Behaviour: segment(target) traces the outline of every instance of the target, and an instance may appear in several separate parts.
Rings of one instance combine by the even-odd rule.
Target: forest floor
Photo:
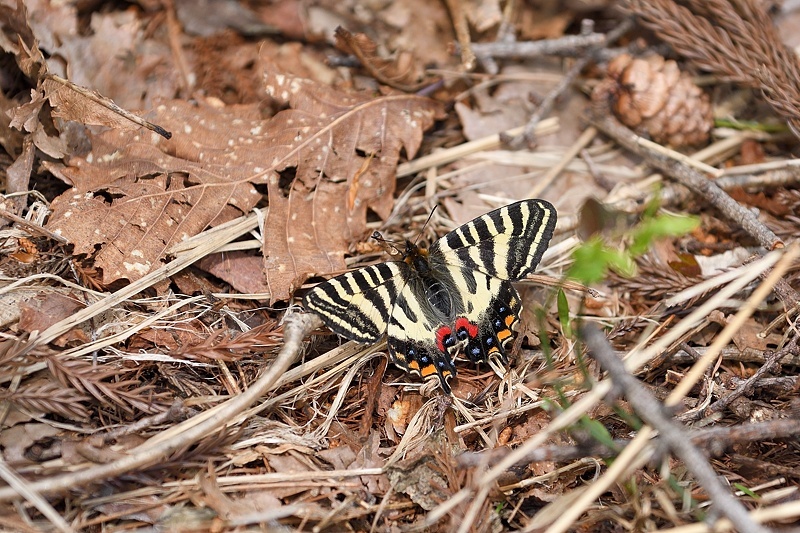
[[[800,524],[799,311],[800,166],[793,157],[800,133],[800,70],[793,47],[800,45],[800,11],[756,0],[579,2],[344,0],[66,2],[22,0],[1,5],[0,155],[0,480],[0,529],[11,531],[660,531],[787,530]],[[323,321],[351,338],[382,319],[339,308],[319,316],[305,311],[302,297],[327,278],[384,261],[407,241],[426,246],[473,220],[495,223],[492,238],[473,246],[475,269],[525,271],[513,278],[522,306],[506,364],[496,358],[477,365],[459,355],[451,391],[391,364],[390,349],[398,336],[360,344],[332,334]],[[402,306],[389,284],[364,296],[377,309],[383,305],[409,338],[432,346],[443,339],[411,315],[426,295],[409,284]],[[547,233],[538,213],[478,216],[531,197],[551,202],[558,220],[551,240],[514,240],[508,223]],[[475,325],[489,327],[487,301],[475,299]],[[469,290],[469,272],[447,286],[458,298]],[[546,247],[534,275],[522,267]]]

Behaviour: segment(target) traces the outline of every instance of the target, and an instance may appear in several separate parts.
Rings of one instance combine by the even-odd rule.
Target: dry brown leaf
[[[119,279],[136,280],[158,267],[172,244],[197,234],[210,225],[216,225],[250,211],[262,197],[250,182],[263,181],[263,156],[257,146],[267,143],[267,133],[256,106],[217,109],[209,105],[174,101],[158,107],[150,118],[176,133],[170,141],[153,134],[142,137],[139,133],[114,130],[91,136],[93,149],[86,158],[71,158],[69,167],[49,166],[51,171],[74,186],[51,204],[53,213],[46,226],[74,243],[74,254],[95,255],[95,265],[103,270],[102,282],[108,284]]]
[[[36,331],[43,331],[53,324],[70,316],[86,305],[72,295],[67,295],[56,292],[47,292],[21,305],[21,316],[18,326],[21,331],[29,332]],[[59,346],[63,346],[74,339],[85,343],[89,340],[85,333],[78,328],[74,328],[58,338],[54,343]]]
[[[58,33],[52,36],[57,40],[57,47],[46,50],[53,55],[58,55],[69,67],[69,79],[75,84],[92,89],[114,100],[120,107],[130,110],[153,109],[158,102],[178,94],[181,84],[179,70],[175,65],[173,56],[167,43],[147,38],[146,20],[140,17],[134,10],[93,13],[89,28],[84,32],[77,31],[77,14],[74,20],[75,29],[70,33]]]
[[[775,333],[770,333],[767,335],[763,335],[764,331],[764,327],[752,320],[745,323],[737,329],[733,336],[732,341],[740,351],[744,352],[747,350],[756,350],[762,352],[766,350],[774,350],[781,346],[782,341],[781,336]]]
[[[233,251],[220,254],[212,254],[202,259],[198,264],[200,268],[227,282],[235,289],[241,293],[250,294],[266,293],[268,289],[262,268],[263,262],[260,257],[241,251]]]
[[[386,8],[376,13],[376,24],[385,24],[397,30],[386,35],[386,46],[392,49],[400,49],[412,51],[423,65],[435,65],[441,68],[457,64],[457,59],[444,43],[454,42],[455,38],[452,21],[445,2],[432,2],[428,0],[405,0],[401,2],[389,2]]]
[[[344,52],[355,55],[361,63],[375,79],[382,83],[399,90],[407,92],[413,92],[419,90],[423,85],[418,82],[421,76],[415,67],[415,59],[409,51],[399,51],[394,59],[388,59],[381,57],[378,53],[378,45],[365,34],[361,33],[354,34],[341,27],[337,27],[335,31],[336,46]]]
[[[42,82],[41,87],[52,108],[52,116],[69,121],[74,121],[89,125],[98,125],[123,130],[139,130],[140,126],[119,113],[108,108],[66,86],[51,79],[47,79]],[[91,91],[98,100],[108,100],[95,91]]]
[[[14,163],[7,168],[7,172],[6,193],[10,193],[23,192],[28,190],[31,173],[33,168],[35,151],[34,145],[31,136],[26,136],[23,142],[22,151],[19,155]],[[21,214],[26,205],[26,198],[24,196],[11,199],[17,209],[16,213]]]
[[[147,524],[158,524],[161,519],[168,511],[170,507],[160,495],[139,495],[135,498],[132,498],[128,500],[114,501],[97,505],[92,509],[103,515],[119,517],[126,520],[137,521]]]
[[[268,182],[270,208],[264,230],[264,252],[266,273],[272,301],[285,299],[310,275],[337,272],[345,269],[344,256],[350,242],[364,234],[367,208],[385,219],[392,209],[396,167],[402,148],[409,159],[413,158],[422,140],[422,134],[442,113],[441,105],[429,99],[408,95],[373,96],[346,94],[312,82],[278,73],[265,66],[265,83],[268,93],[278,101],[288,103],[290,108],[277,114],[270,123],[271,147],[266,153],[266,161],[272,161],[270,170],[281,173],[293,168],[294,178],[290,185],[283,187],[277,175],[272,175]]]
[[[158,267],[173,244],[251,210],[262,197],[252,184],[267,181],[270,207],[266,223],[264,251],[268,285],[273,301],[284,299],[311,274],[344,270],[343,258],[350,241],[364,233],[367,207],[386,218],[391,210],[395,168],[402,149],[413,158],[425,130],[441,112],[439,105],[429,99],[407,95],[376,97],[347,95],[305,80],[267,71],[264,82],[276,99],[288,101],[291,108],[264,122],[255,106],[219,108],[176,101],[160,106],[147,118],[176,133],[172,140],[115,130],[91,136],[93,148],[87,158],[71,158],[68,168],[49,163],[49,170],[74,186],[52,203],[53,215],[46,226],[75,244],[74,254],[95,255],[95,266],[101,268],[105,285],[120,279],[136,280]],[[278,171],[297,176],[288,187],[282,185]]]
[[[267,489],[255,490],[248,490],[244,496],[233,498],[224,493],[219,487],[213,470],[209,469],[205,474],[199,473],[199,485],[203,493],[198,496],[198,500],[216,512],[219,517],[227,521],[242,521],[254,515],[262,514],[271,510],[279,509],[282,505],[280,500],[274,495],[273,491]]]

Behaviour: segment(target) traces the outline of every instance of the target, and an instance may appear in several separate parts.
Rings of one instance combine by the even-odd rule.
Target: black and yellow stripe
[[[543,200],[526,200],[503,207],[481,216],[449,233],[432,245],[429,251],[429,259],[432,264],[440,262],[465,268],[477,270],[500,279],[513,281],[521,279],[533,271],[540,261],[551,239],[556,223],[556,210],[550,203]]]
[[[403,262],[387,262],[366,267],[343,274],[318,285],[304,297],[304,308],[320,315],[327,326],[338,335],[362,343],[377,342],[384,334],[393,311],[394,304],[401,289],[410,275],[410,268]]]

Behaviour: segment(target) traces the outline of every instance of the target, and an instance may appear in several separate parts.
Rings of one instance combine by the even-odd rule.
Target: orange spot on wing
[[[423,378],[436,374],[436,368],[434,364],[431,364],[421,369],[421,374]]]

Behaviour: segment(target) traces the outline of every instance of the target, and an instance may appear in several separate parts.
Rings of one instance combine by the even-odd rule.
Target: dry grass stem
[[[514,137],[524,131],[524,125],[499,134],[491,135],[484,138],[464,143],[449,149],[441,150],[432,154],[418,158],[412,161],[398,165],[396,175],[402,177],[412,175],[432,167],[444,165],[478,152],[492,150],[503,146],[502,136]],[[536,136],[544,135],[558,131],[558,120],[556,116],[540,121],[535,131]]]

